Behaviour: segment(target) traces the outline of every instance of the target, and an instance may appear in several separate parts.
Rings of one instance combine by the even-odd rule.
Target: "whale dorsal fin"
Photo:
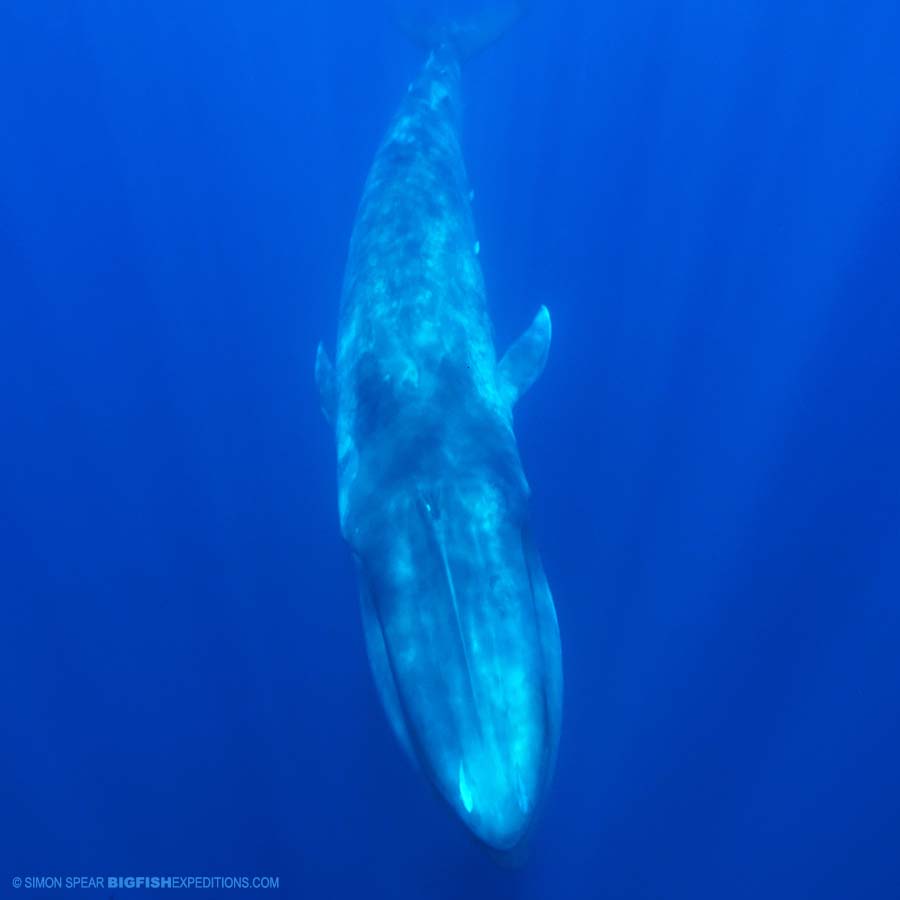
[[[317,348],[315,367],[315,378],[319,393],[321,407],[324,415],[329,424],[333,426],[335,421],[337,402],[337,389],[334,368],[321,341]]]
[[[549,312],[546,306],[541,306],[529,328],[511,345],[498,364],[498,387],[512,407],[536,380],[542,372],[546,362],[551,340],[551,321]]]

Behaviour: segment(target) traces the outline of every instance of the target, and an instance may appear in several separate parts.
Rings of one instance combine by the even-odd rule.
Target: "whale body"
[[[319,344],[315,368],[322,408],[336,434],[340,528],[356,563],[367,650],[381,702],[400,745],[472,834],[503,856],[525,845],[552,774],[560,732],[562,685],[561,642],[552,598],[528,525],[529,492],[513,432],[513,406],[543,370],[552,336],[549,312],[542,306],[530,326],[498,362],[494,347],[459,131],[461,62],[475,48],[496,36],[471,30],[439,33],[421,73],[410,86],[371,167],[352,234],[342,293],[335,364]]]

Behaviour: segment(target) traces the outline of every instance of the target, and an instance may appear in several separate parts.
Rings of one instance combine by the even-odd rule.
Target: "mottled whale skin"
[[[524,846],[552,773],[560,731],[562,684],[560,637],[553,602],[528,526],[528,489],[513,431],[513,405],[543,369],[550,343],[550,317],[545,307],[498,363],[494,348],[471,206],[472,195],[460,147],[460,54],[455,44],[437,45],[402,103],[371,167],[352,235],[342,295],[335,366],[320,345],[315,366],[323,410],[336,431],[340,526],[356,561],[367,650],[382,703],[399,742],[471,833],[503,856]]]

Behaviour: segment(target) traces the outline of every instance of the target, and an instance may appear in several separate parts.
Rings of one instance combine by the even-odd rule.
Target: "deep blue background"
[[[15,874],[276,874],[291,898],[897,898],[900,876],[900,10],[895,0],[546,2],[502,44],[468,67],[465,142],[498,345],[502,350],[545,301],[555,317],[548,371],[518,408],[517,425],[539,543],[560,616],[567,684],[559,768],[530,864],[516,872],[497,868],[444,812],[395,746],[376,699],[363,646],[352,566],[338,533],[332,439],[320,414],[311,371],[317,339],[333,344],[343,263],[356,205],[375,147],[420,59],[375,3],[9,1],[0,8],[0,897]]]

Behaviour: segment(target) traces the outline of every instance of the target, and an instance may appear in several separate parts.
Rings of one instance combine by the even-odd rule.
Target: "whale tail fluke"
[[[444,19],[414,14],[394,8],[394,15],[399,26],[413,42],[429,51],[443,44],[453,44],[463,61],[473,57],[497,41],[526,14],[529,4],[526,0],[488,0],[482,9],[468,16],[457,19]]]

